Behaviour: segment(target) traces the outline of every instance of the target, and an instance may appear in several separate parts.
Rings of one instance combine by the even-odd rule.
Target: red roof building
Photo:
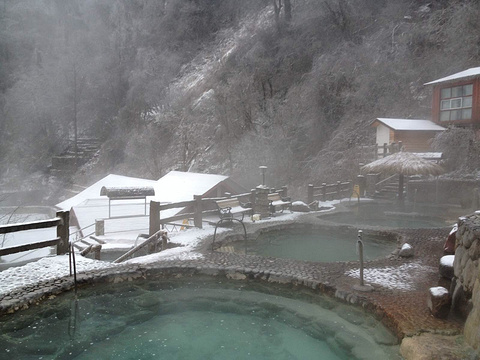
[[[476,67],[429,82],[424,85],[433,85],[432,114],[432,121],[443,126],[453,125],[460,126],[470,126],[476,129],[480,129],[480,67]]]

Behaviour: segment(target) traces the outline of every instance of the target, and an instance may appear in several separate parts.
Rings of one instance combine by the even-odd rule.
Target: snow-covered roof
[[[423,84],[425,85],[429,85],[458,80],[467,78],[472,77],[480,76],[480,67],[474,67],[476,68],[471,68],[442,78]]]
[[[102,187],[154,187],[157,181],[130,177],[120,175],[110,174],[87,188],[78,194],[56,205],[56,207],[65,210],[69,210],[73,207],[82,203],[90,199],[102,199],[100,198],[108,199],[105,197],[101,197],[100,194]]]
[[[430,120],[414,119],[405,119],[383,118],[377,118],[373,125],[377,121],[394,130],[400,130],[423,131],[441,131],[445,130],[445,128],[436,124]]]
[[[228,178],[227,176],[211,174],[206,174],[186,172],[171,171],[156,182],[155,186],[155,199],[163,203],[167,202],[169,203],[192,200],[194,195],[203,195],[220,183]]]
[[[128,188],[154,187],[155,191],[155,196],[147,196],[146,201],[154,200],[163,203],[172,203],[193,200],[194,195],[204,195],[229,177],[218,175],[171,171],[157,181],[116,175],[112,174],[105,177],[75,196],[56,205],[59,209],[68,210],[73,209],[78,227],[82,229],[89,227],[86,231],[82,231],[83,235],[91,232],[95,229],[91,225],[95,223],[96,219],[107,219],[111,217],[134,216],[149,215],[149,206],[142,200],[117,200],[109,202],[108,196],[99,196],[103,187]],[[129,230],[136,230],[137,234],[148,229],[148,216],[123,219],[110,219],[105,222],[105,232],[111,233],[125,232]],[[165,210],[161,215],[162,218],[175,215],[184,208]]]

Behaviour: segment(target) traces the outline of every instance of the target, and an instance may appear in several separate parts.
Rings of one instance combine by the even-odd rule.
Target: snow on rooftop
[[[385,118],[377,118],[378,121],[391,128],[395,130],[404,130],[427,131],[441,131],[445,130],[445,128],[436,124],[430,120],[414,119],[407,119]]]
[[[166,202],[171,203],[192,200],[194,195],[203,195],[215,186],[228,178],[227,176],[211,174],[206,174],[186,172],[171,171],[156,182],[155,187],[155,198],[162,203]]]
[[[154,187],[157,181],[130,177],[120,175],[110,174],[87,188],[78,194],[56,205],[60,209],[68,211],[73,207],[82,203],[90,199],[98,199],[103,198],[107,199],[105,196],[101,197],[100,194],[102,187],[114,187],[118,188],[123,187]]]
[[[154,200],[164,203],[170,203],[193,200],[194,195],[203,195],[220,183],[228,178],[228,176],[172,171],[157,181],[111,174],[102,179],[75,196],[56,205],[59,209],[68,210],[73,209],[77,223],[80,229],[89,228],[83,232],[88,234],[93,230],[92,226],[97,219],[108,219],[105,224],[105,231],[111,234],[134,229],[141,233],[148,229],[148,217],[141,217],[119,220],[109,219],[111,217],[149,215],[148,201]],[[153,187],[156,195],[147,197],[147,207],[143,200],[113,200],[109,202],[107,196],[99,196],[103,187],[110,188],[138,188]],[[172,216],[183,209],[179,208],[162,212],[162,218]]]
[[[423,84],[426,85],[430,85],[435,84],[463,79],[471,77],[479,76],[480,74],[480,67],[474,67],[476,68],[471,68],[442,78]]]

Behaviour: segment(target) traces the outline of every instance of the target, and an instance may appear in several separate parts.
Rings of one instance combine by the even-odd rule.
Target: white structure
[[[430,142],[437,133],[446,129],[429,120],[416,119],[378,118],[370,125],[376,128],[376,142],[378,145],[389,144],[401,141],[406,151],[423,152],[430,152]]]

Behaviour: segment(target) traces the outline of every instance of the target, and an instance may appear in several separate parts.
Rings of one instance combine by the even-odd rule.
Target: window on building
[[[472,115],[472,104],[473,84],[465,85],[441,89],[440,116],[440,121],[447,121],[458,120],[471,119]]]

